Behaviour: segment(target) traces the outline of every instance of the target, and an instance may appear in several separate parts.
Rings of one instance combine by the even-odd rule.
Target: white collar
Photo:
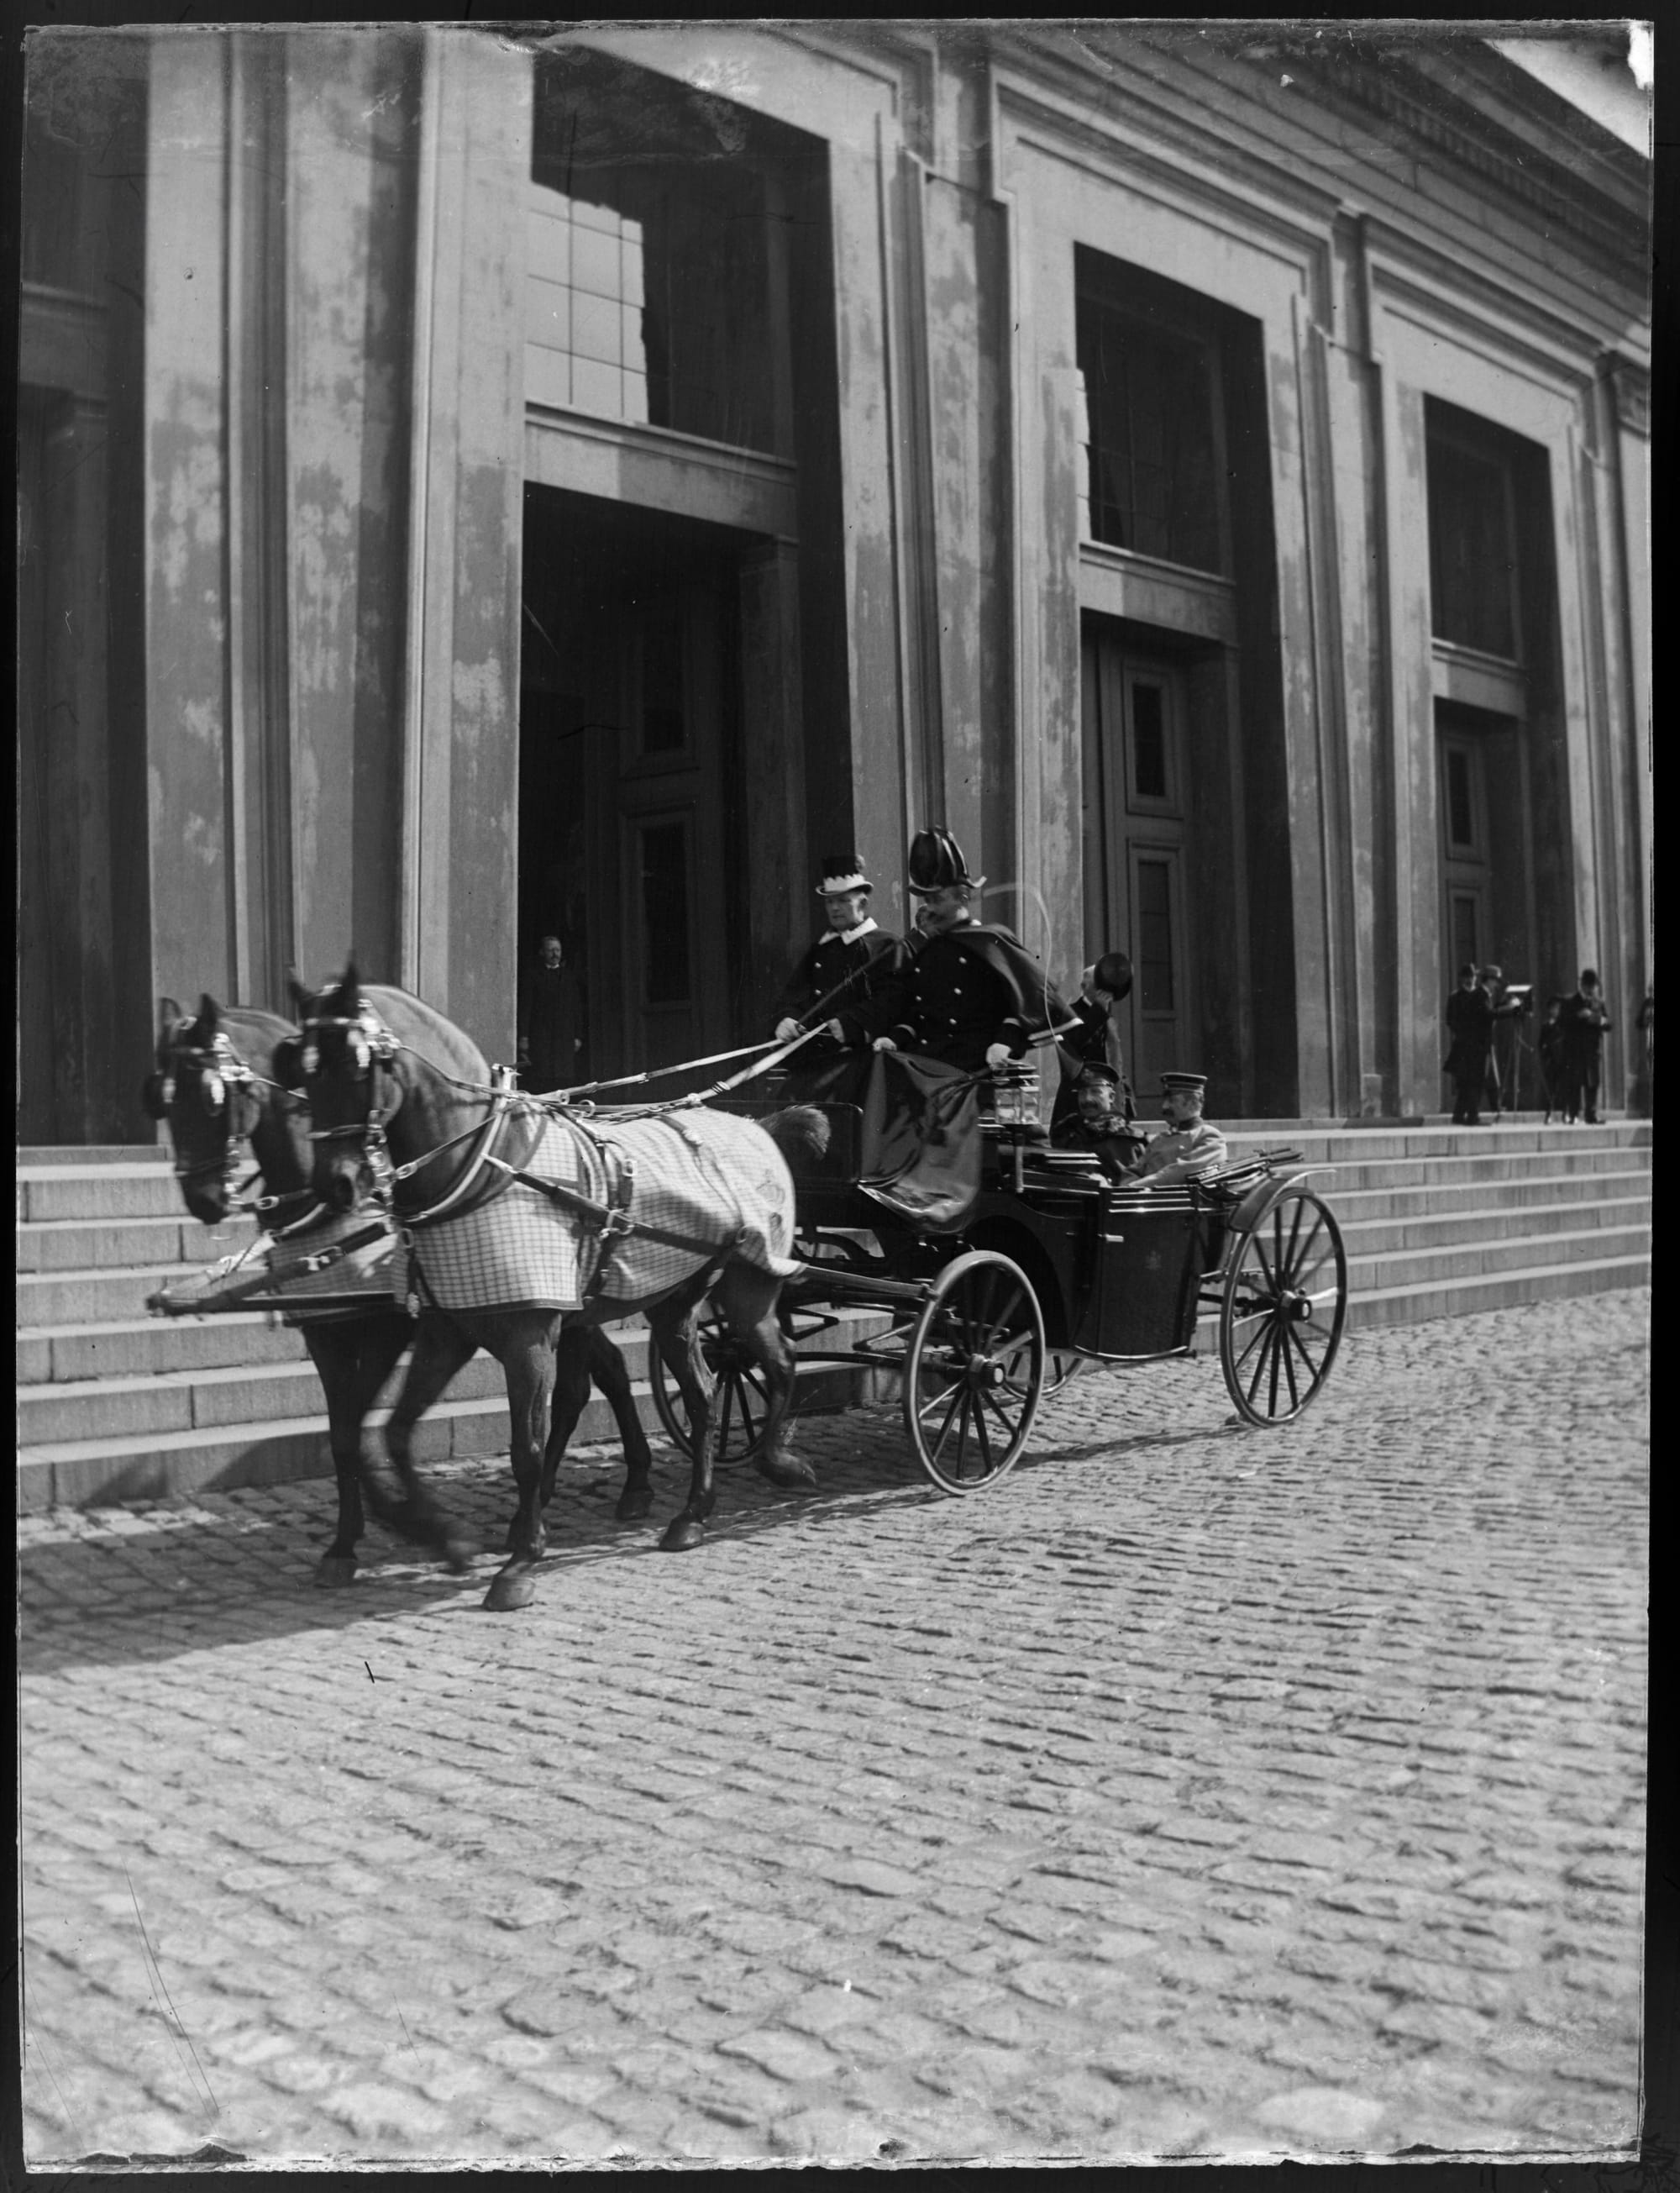
[[[866,916],[860,924],[848,930],[837,930],[831,928],[821,941],[839,940],[849,943],[866,934],[875,930],[877,925],[872,916]]]

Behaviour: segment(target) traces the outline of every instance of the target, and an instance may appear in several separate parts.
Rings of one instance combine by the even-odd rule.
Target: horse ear
[[[347,960],[340,987],[340,999],[346,1015],[353,1015],[359,995],[359,976],[353,949]]]
[[[311,1002],[310,994],[299,980],[295,966],[289,965],[286,971],[286,980],[290,998],[300,1017],[307,1016]]]
[[[201,993],[198,1009],[200,1022],[206,1034],[214,1031],[220,1021],[220,1007],[209,993]]]

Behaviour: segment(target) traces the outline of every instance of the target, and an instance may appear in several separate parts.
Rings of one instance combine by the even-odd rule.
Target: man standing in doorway
[[[582,1011],[577,982],[565,962],[563,947],[557,935],[543,936],[535,961],[521,975],[517,1001],[517,1061],[522,1083],[537,1094],[574,1085],[581,1071]]]

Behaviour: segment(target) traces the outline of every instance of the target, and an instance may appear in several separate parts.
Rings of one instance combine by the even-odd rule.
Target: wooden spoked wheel
[[[716,1382],[712,1404],[721,1420],[714,1460],[720,1468],[754,1459],[763,1445],[770,1400],[763,1374],[732,1341],[716,1318],[706,1318],[700,1324],[701,1345]],[[649,1384],[656,1412],[666,1433],[685,1454],[694,1454],[694,1429],[683,1396],[650,1334],[648,1352]]]
[[[1310,1405],[1324,1383],[1337,1353],[1346,1317],[1347,1291],[1346,1259],[1340,1228],[1329,1208],[1310,1188],[1285,1187],[1231,1245],[1222,1300],[1219,1337],[1221,1364],[1228,1389],[1241,1417],[1257,1426],[1274,1427],[1293,1421]]]
[[[906,1433],[925,1473],[943,1492],[962,1497],[986,1490],[1011,1469],[1026,1446],[1043,1389],[1046,1355],[1043,1314],[1030,1281],[1018,1265],[994,1251],[977,1251],[961,1255],[938,1274],[911,1334],[902,1373],[902,1410]]]

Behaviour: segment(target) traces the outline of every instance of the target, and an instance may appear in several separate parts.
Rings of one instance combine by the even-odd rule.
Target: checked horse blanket
[[[550,1113],[540,1141],[520,1169],[538,1179],[556,1181],[599,1204],[618,1205],[623,1167],[633,1168],[628,1217],[726,1249],[780,1278],[801,1268],[791,1255],[795,1194],[786,1164],[769,1137],[750,1120],[697,1108],[637,1119],[594,1114],[586,1128]],[[391,1268],[393,1290],[447,1310],[525,1307],[572,1310],[580,1307],[602,1254],[602,1238],[572,1213],[517,1180],[479,1210],[400,1235]],[[709,1256],[631,1234],[610,1240],[598,1293],[635,1302],[664,1292],[711,1261]]]

